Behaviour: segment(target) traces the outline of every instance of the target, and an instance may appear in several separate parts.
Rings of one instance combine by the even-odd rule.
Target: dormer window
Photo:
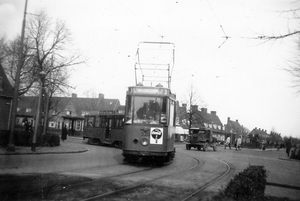
[[[19,106],[18,108],[17,106],[17,112],[21,111],[20,110]]]
[[[32,109],[30,108],[26,108],[26,113],[31,113]]]
[[[67,111],[67,115],[71,115],[71,111]]]

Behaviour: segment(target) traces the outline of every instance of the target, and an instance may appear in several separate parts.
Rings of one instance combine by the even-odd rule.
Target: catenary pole
[[[9,141],[7,149],[9,151],[15,151],[14,138],[15,125],[16,121],[16,117],[18,101],[18,97],[20,78],[20,74],[23,58],[23,54],[24,38],[25,30],[26,16],[28,0],[26,0],[25,3],[24,13],[22,26],[21,33],[21,43],[19,49],[19,53],[18,64],[15,79],[14,91],[13,98],[12,108],[11,113],[12,111],[11,117],[10,130]]]

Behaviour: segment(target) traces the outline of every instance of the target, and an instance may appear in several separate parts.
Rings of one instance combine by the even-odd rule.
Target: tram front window
[[[132,107],[127,109],[129,110],[131,114],[129,119],[128,119],[126,123],[147,123],[152,124],[167,123],[166,112],[167,99],[165,98],[145,97],[133,97],[134,101],[131,103],[134,103],[129,105]]]

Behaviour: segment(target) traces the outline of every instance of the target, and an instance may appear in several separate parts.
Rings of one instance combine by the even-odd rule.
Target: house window
[[[57,128],[60,129],[61,129],[61,122],[57,122]]]
[[[31,108],[27,108],[26,111],[26,113],[30,113],[32,110]]]
[[[53,127],[51,128],[55,127],[55,123],[54,122],[50,122],[50,127]]]
[[[56,113],[55,109],[54,111],[53,109],[52,115],[55,115]]]
[[[71,115],[71,111],[67,111],[67,115]]]

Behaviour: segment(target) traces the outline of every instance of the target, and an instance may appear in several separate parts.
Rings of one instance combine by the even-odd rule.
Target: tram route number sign
[[[151,128],[150,133],[150,144],[163,144],[163,129],[161,128]]]

